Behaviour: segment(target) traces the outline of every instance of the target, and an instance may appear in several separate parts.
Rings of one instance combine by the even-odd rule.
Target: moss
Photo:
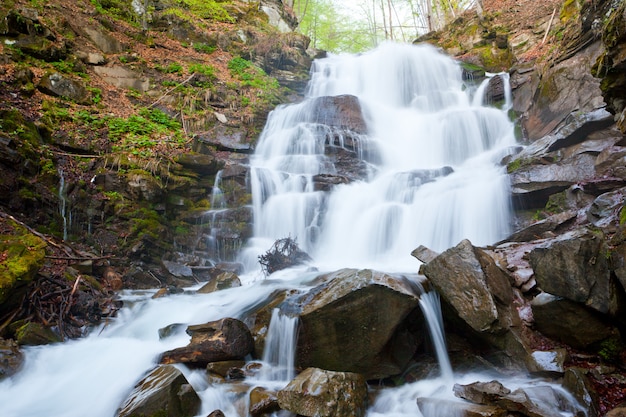
[[[562,5],[559,15],[560,21],[564,24],[568,23],[574,19],[578,19],[580,12],[580,8],[581,6],[579,0],[565,0]]]
[[[621,226],[626,225],[626,206],[623,206],[620,211],[619,222]]]
[[[31,281],[43,264],[46,244],[42,239],[31,233],[22,226],[15,222],[8,220],[7,225],[13,230],[12,234],[0,235],[0,305],[9,299],[13,291]]]
[[[604,340],[600,343],[600,347],[598,353],[600,358],[608,362],[616,362],[619,358],[620,354],[624,348],[624,345],[619,337],[615,336]]]

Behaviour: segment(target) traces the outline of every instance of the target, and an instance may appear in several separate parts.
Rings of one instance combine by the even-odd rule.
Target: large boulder
[[[464,240],[456,246],[445,251],[423,266],[422,271],[432,285],[446,302],[453,308],[461,319],[477,332],[497,332],[508,326],[506,319],[498,310],[497,303],[501,305],[508,305],[513,299],[513,294],[508,279],[485,252],[478,248],[473,247],[469,240]]]
[[[318,367],[323,369],[361,373],[369,379],[387,377],[401,372],[415,352],[421,337],[419,321],[421,316],[418,306],[418,298],[407,279],[371,270],[344,269],[321,277],[325,282],[294,301],[300,305],[300,324],[296,362],[298,367]]]
[[[200,411],[200,399],[180,370],[170,365],[157,367],[138,383],[118,411],[115,417],[131,417],[135,416],[150,417],[166,416],[171,417],[193,417]]]
[[[548,294],[542,293],[536,297],[531,303],[535,329],[544,335],[578,349],[588,349],[593,346],[598,347],[600,342],[609,338],[617,333],[617,329],[611,325],[597,313],[582,304]]]
[[[46,94],[57,97],[61,97],[73,100],[80,104],[91,104],[91,98],[89,93],[83,84],[57,72],[52,72],[43,76],[38,86],[39,90]]]
[[[489,382],[476,382],[465,385],[455,384],[453,389],[456,396],[476,404],[495,406],[512,413],[517,413],[530,417],[560,417],[565,412],[573,412],[580,411],[577,405],[572,403],[564,393],[548,385],[519,388],[512,391],[499,382],[494,380]]]
[[[10,376],[17,372],[23,363],[23,355],[15,341],[11,340],[7,340],[0,338],[0,380]]]
[[[177,348],[163,353],[160,363],[169,364],[178,362],[192,365],[205,367],[208,363],[236,359],[242,359],[253,351],[254,343],[250,331],[244,323],[234,318],[226,318],[200,325],[189,326],[186,331],[191,337],[190,343],[185,347]]]
[[[365,378],[361,375],[345,372],[335,372],[314,368],[307,368],[285,387],[277,393],[278,401],[281,408],[301,416],[315,417],[358,417],[365,416],[367,403],[367,386]]]
[[[613,304],[615,291],[610,282],[610,274],[607,254],[609,253],[605,243],[603,233],[596,231],[582,229],[566,233],[553,240],[546,241],[546,246],[533,249],[529,254],[530,262],[535,274],[535,278],[540,288],[547,293],[563,297],[572,301],[582,303],[602,313],[614,312],[618,308]]]

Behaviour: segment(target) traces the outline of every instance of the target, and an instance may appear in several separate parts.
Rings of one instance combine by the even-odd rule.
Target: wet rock
[[[512,301],[512,294],[508,280],[502,273],[498,273],[497,266],[491,265],[493,261],[489,262],[488,257],[483,256],[479,259],[479,253],[468,240],[464,240],[456,246],[445,251],[422,267],[422,271],[436,290],[455,310],[461,319],[465,321],[470,327],[479,332],[501,329],[502,325],[498,323],[499,316],[494,295],[498,294],[504,300]],[[488,275],[481,264],[481,260],[487,265],[492,273]]]
[[[509,414],[501,407],[475,404],[464,402],[433,398],[417,398],[417,403],[422,415],[446,415],[468,417],[505,417]]]
[[[157,367],[147,376],[139,382],[117,412],[116,417],[130,417],[134,416],[153,417],[162,416],[164,412],[168,417],[190,417],[196,415],[200,410],[200,399],[182,373],[175,367],[167,365]]]
[[[499,382],[494,380],[489,382],[477,382],[465,385],[455,384],[453,389],[456,396],[477,404],[490,405],[499,407],[509,412],[515,412],[530,417],[557,417],[562,416],[562,411],[573,411],[574,406],[570,404],[564,394],[555,390],[550,386],[536,386],[516,389],[515,391],[511,391]]]
[[[606,228],[611,227],[614,231],[618,227],[620,222],[619,215],[620,210],[623,206],[626,199],[626,188],[620,188],[620,189],[607,193],[602,194],[595,199],[590,206],[587,212],[587,217],[590,223],[598,227]]]
[[[235,273],[229,272],[223,272],[206,284],[196,291],[198,293],[205,294],[225,289],[237,287],[241,286],[241,282],[239,278]]]
[[[51,329],[39,323],[32,322],[28,322],[17,329],[15,336],[16,340],[19,345],[43,345],[60,342],[62,341],[60,336]]]
[[[164,352],[161,358],[161,363],[168,364],[179,362],[195,366],[206,367],[211,362],[240,359],[251,353],[254,348],[254,342],[250,332],[244,323],[234,318],[226,318],[200,325],[189,326],[186,331],[191,337],[191,341],[187,346]]]
[[[611,146],[602,151],[598,156],[596,160],[596,170],[599,174],[615,178],[622,180],[626,180],[626,147],[620,146]]]
[[[586,349],[614,335],[617,331],[613,326],[606,324],[599,314],[579,303],[544,293],[535,297],[531,304],[534,320],[534,326],[536,330],[551,338],[579,349]]]
[[[531,355],[532,361],[528,366],[529,371],[536,374],[549,376],[556,375],[562,375],[565,371],[565,362],[570,359],[567,350],[563,348],[540,351],[533,351]]]
[[[314,368],[308,368],[301,373],[284,388],[277,393],[278,401],[281,408],[299,415],[311,417],[315,416],[322,417],[356,417],[365,416],[367,401],[367,387],[366,380],[359,374],[344,372],[335,372]]]
[[[369,270],[344,269],[321,277],[324,282],[307,293],[291,301],[300,308],[300,324],[296,360],[299,367],[318,367],[323,369],[361,373],[368,379],[384,377],[400,373],[411,358],[421,340],[421,314],[418,307],[418,299],[407,279]],[[378,313],[385,310],[385,314]]]
[[[206,368],[207,372],[216,374],[224,378],[228,376],[231,369],[237,369],[241,370],[245,365],[245,361],[241,360],[232,360],[230,361],[226,361],[212,362],[208,364]]]
[[[422,245],[421,244],[418,248],[414,249],[411,253],[412,256],[424,263],[428,263],[441,254],[434,251]]]
[[[220,410],[216,410],[212,412],[206,417],[225,417],[224,413]]]
[[[499,75],[497,75],[490,78],[486,89],[484,95],[484,103],[494,103],[505,99],[505,89],[503,77]]]
[[[23,355],[15,341],[9,339],[7,340],[0,338],[0,381],[5,378],[15,374],[21,366],[23,362]]]
[[[317,123],[332,127],[348,130],[358,134],[363,134],[367,133],[367,128],[360,103],[357,97],[349,95],[342,95],[338,96],[324,96],[313,99],[311,104],[317,111],[313,113],[308,121],[312,123]]]
[[[175,262],[164,260],[162,260],[162,265],[164,266],[168,273],[178,278],[189,279],[193,279],[194,276],[192,268],[187,265]]]
[[[617,309],[612,300],[615,289],[610,285],[610,273],[606,256],[607,250],[605,246],[602,233],[593,232],[583,229],[566,233],[551,241],[544,247],[538,247],[532,250],[529,255],[530,263],[534,271],[536,280],[540,288],[545,292],[584,304],[602,313],[607,313]]]
[[[587,416],[596,416],[600,415],[599,410],[599,397],[589,376],[589,369],[570,367],[565,371],[562,384],[565,389],[572,394],[582,407],[587,410]]]
[[[546,237],[553,236],[553,232],[564,225],[575,220],[578,212],[570,210],[554,214],[544,219],[531,224],[528,226],[516,232],[504,240],[507,242],[526,242]]]
[[[280,409],[276,393],[265,389],[261,387],[256,387],[250,391],[249,412],[251,416],[256,417],[265,415],[279,411]]]

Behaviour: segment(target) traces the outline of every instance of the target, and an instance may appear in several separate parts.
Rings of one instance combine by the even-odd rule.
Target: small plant
[[[189,72],[192,73],[202,74],[211,78],[215,78],[216,76],[216,70],[213,66],[202,64],[192,64],[189,68]]]
[[[193,43],[193,49],[197,52],[202,53],[211,54],[216,51],[216,47],[215,46],[211,46],[204,43]]]

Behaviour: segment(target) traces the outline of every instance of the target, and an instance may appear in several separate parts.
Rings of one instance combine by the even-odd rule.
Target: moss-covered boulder
[[[20,302],[21,296],[27,285],[34,277],[43,264],[44,260],[46,243],[40,238],[29,231],[18,223],[10,219],[0,218],[0,312],[9,310],[13,306]]]

